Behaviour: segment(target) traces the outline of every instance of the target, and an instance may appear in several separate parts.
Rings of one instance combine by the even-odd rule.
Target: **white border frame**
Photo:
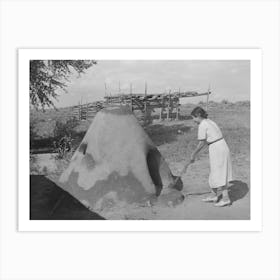
[[[18,52],[18,58],[19,66],[18,70],[19,88],[18,92],[19,102],[18,126],[19,130],[18,148],[19,154],[18,167],[19,173],[18,182],[18,196],[19,200],[18,209],[18,231],[77,231],[77,227],[80,231],[171,231],[215,231],[261,231],[262,227],[262,159],[260,155],[262,148],[262,75],[261,49],[20,49]],[[75,59],[116,60],[134,59],[171,60],[250,60],[251,64],[251,81],[250,90],[255,94],[251,94],[251,156],[251,186],[254,186],[250,189],[251,197],[251,220],[183,220],[167,221],[155,220],[150,221],[144,220],[138,221],[118,221],[108,220],[104,221],[94,220],[81,220],[77,221],[55,220],[40,221],[36,220],[29,220],[29,116],[29,59]]]

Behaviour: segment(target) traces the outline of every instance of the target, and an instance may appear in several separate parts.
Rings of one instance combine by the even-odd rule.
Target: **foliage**
[[[74,132],[74,128],[79,124],[78,120],[74,117],[67,120],[66,123],[58,121],[56,121],[54,131],[54,136],[55,140],[53,143],[55,150],[56,153],[57,151],[57,158],[60,159],[64,159],[72,155],[73,151],[73,140],[72,136]]]
[[[54,141],[54,145],[55,151],[57,154],[56,159],[64,159],[68,157],[69,155],[71,156],[73,152],[73,147],[72,142],[73,140],[71,136],[67,136],[67,135],[57,140],[59,141]]]
[[[30,95],[30,103],[36,108],[42,107],[43,109],[47,106],[50,107],[54,107],[53,99],[57,99],[58,95],[56,91],[59,89],[66,91],[67,83],[69,78],[74,71],[79,75],[85,72],[89,68],[97,62],[93,60],[30,60],[30,85],[29,89]]]

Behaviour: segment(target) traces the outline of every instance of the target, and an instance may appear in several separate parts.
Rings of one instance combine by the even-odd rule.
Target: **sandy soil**
[[[208,179],[209,169],[208,154],[207,149],[203,151],[196,162],[188,168],[187,172],[182,177],[184,188],[182,192],[185,196],[184,202],[176,207],[170,207],[164,206],[159,202],[152,206],[144,205],[129,205],[125,207],[116,207],[97,214],[108,219],[155,219],[159,220],[174,219],[211,220],[240,219],[238,220],[250,219],[250,111],[249,104],[219,104],[213,103],[209,109],[210,112],[209,117],[218,123],[222,130],[231,151],[233,164],[234,180],[230,189],[230,195],[233,203],[230,207],[217,208],[213,204],[201,202],[201,199],[209,194]],[[161,122],[155,122],[151,125],[145,128],[147,132],[157,146],[169,165],[174,175],[178,175],[187,161],[197,142],[196,138],[197,128],[191,120],[185,120],[183,121]],[[67,161],[59,161],[50,156],[45,156],[44,160],[40,164],[40,169],[34,168],[31,173],[43,175],[56,183],[60,175],[67,165]],[[193,106],[189,105],[184,107],[182,111],[189,112]],[[53,166],[58,166],[55,171]],[[45,169],[41,164],[46,165]]]

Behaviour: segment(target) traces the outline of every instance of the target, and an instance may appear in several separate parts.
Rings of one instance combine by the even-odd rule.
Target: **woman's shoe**
[[[218,207],[222,207],[231,205],[231,201],[229,199],[225,200],[221,199],[223,200],[218,201],[220,202],[214,204],[214,206]]]
[[[210,202],[208,203],[213,202],[217,202],[218,201],[218,197],[216,196],[209,196],[211,197],[207,197],[201,200],[204,202]]]

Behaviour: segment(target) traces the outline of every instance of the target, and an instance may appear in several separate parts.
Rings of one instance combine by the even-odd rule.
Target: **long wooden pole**
[[[178,98],[176,104],[176,120],[179,120],[179,107],[180,103],[179,105],[180,101],[180,87],[179,89],[178,93],[179,91]]]
[[[170,115],[171,105],[171,90],[169,90],[169,99],[168,106],[168,110],[167,115],[168,113],[167,117],[167,121],[171,120],[170,119]]]
[[[207,95],[206,109],[206,113],[208,110],[209,99],[210,91],[210,86],[209,84]]]
[[[79,120],[81,120],[81,105],[79,100],[78,111]]]
[[[147,113],[147,82],[145,82],[145,93],[144,108],[144,117],[146,123]]]

